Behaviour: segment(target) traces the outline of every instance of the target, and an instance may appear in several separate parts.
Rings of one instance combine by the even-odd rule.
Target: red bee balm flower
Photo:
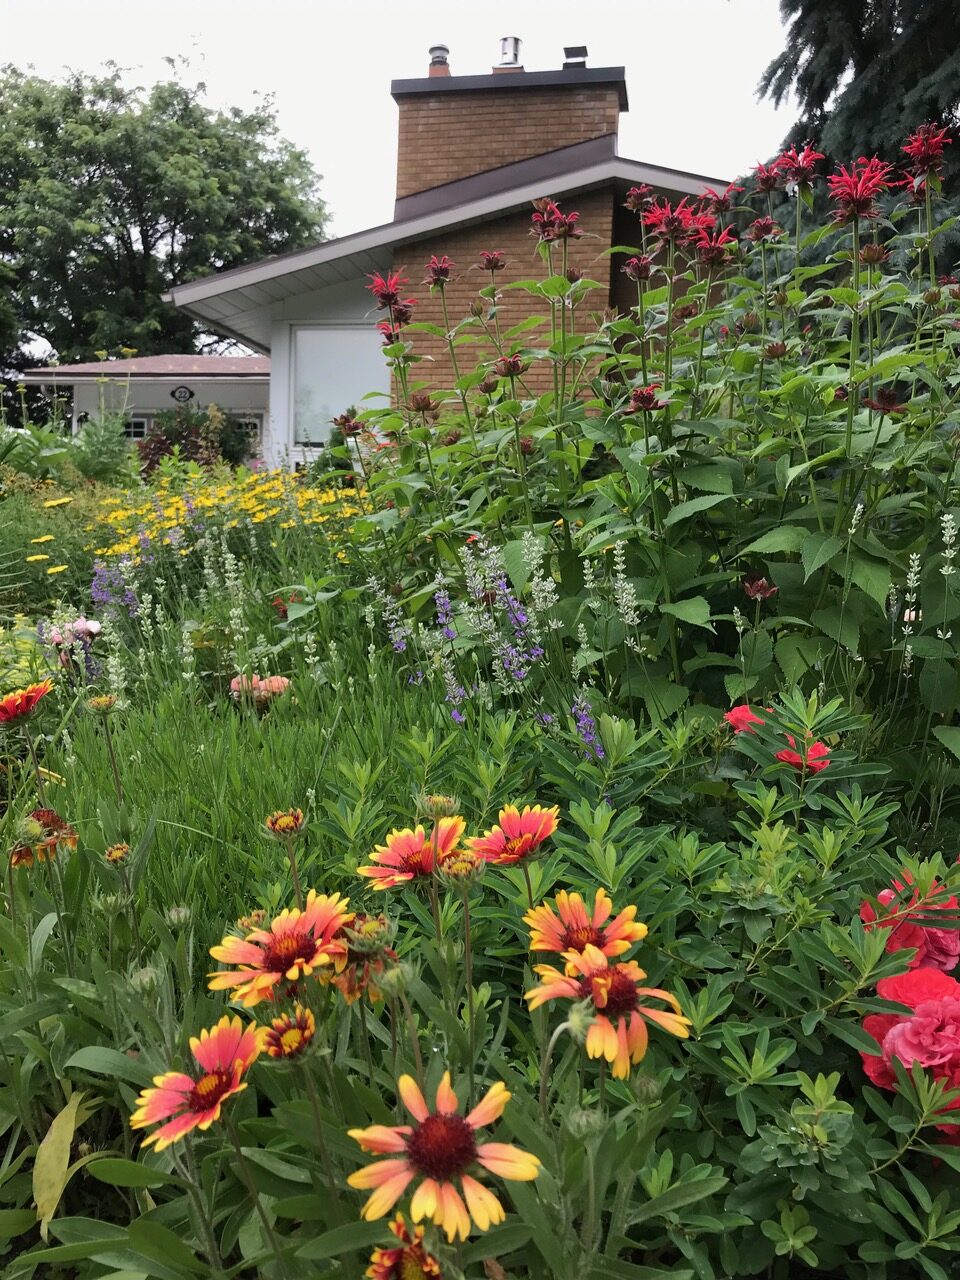
[[[621,955],[648,935],[647,925],[635,921],[637,907],[629,906],[611,920],[613,905],[605,890],[599,887],[596,891],[592,909],[588,909],[581,895],[575,892],[559,891],[555,897],[556,915],[547,903],[531,909],[523,918],[531,932],[530,951],[546,951],[564,954],[571,951],[582,953],[589,944],[608,957]]]
[[[901,150],[910,158],[909,169],[915,177],[924,177],[939,173],[942,167],[944,146],[952,144],[946,128],[937,128],[933,123],[926,123],[919,126],[907,139]]]
[[[955,968],[960,958],[960,932],[956,927],[938,928],[927,918],[934,913],[944,911],[957,914],[959,901],[934,882],[927,898],[921,898],[915,888],[908,902],[900,897],[913,882],[909,873],[903,872],[903,882],[894,879],[893,887],[882,890],[876,897],[881,908],[889,908],[878,913],[871,901],[863,901],[859,916],[868,929],[880,927],[889,931],[885,951],[892,952],[912,948],[916,952],[908,962],[910,968],[927,967],[949,972]]]
[[[190,1049],[203,1074],[197,1078],[181,1072],[169,1072],[155,1078],[154,1087],[142,1091],[130,1120],[131,1128],[138,1129],[163,1121],[168,1121],[144,1139],[143,1146],[154,1145],[157,1151],[162,1151],[194,1129],[206,1130],[219,1119],[223,1101],[247,1088],[242,1077],[259,1055],[261,1048],[261,1032],[253,1025],[245,1026],[238,1017],[225,1016],[211,1029],[201,1031],[200,1037],[190,1039]]]
[[[709,231],[715,224],[715,220],[710,214],[695,210],[689,206],[685,196],[675,207],[666,201],[659,203],[654,201],[643,215],[643,224],[664,241],[675,241],[684,240],[697,235],[702,231]]]
[[[429,838],[422,824],[413,829],[394,830],[389,833],[384,846],[377,846],[370,856],[373,865],[358,867],[357,874],[373,881],[373,888],[383,890],[397,887],[414,879],[432,876],[437,866],[454,852],[467,825],[462,817],[455,815],[438,819]]]
[[[734,196],[743,192],[744,188],[731,182],[721,194],[708,186],[703,193],[702,200],[710,212],[714,214],[727,213],[734,204]]]
[[[40,682],[31,684],[22,689],[15,690],[0,698],[0,724],[17,724],[29,718],[39,703],[53,688],[53,680],[47,679]]]
[[[767,166],[758,162],[753,171],[756,192],[771,192],[777,189],[781,184],[782,180],[777,168],[777,163]]]
[[[525,860],[548,838],[554,834],[558,825],[559,806],[546,809],[539,805],[525,807],[522,812],[515,805],[508,805],[499,811],[498,824],[481,836],[469,839],[466,845],[473,851],[479,854],[488,862],[497,865],[513,865]]]
[[[233,998],[250,1008],[263,1000],[273,1000],[276,987],[284,983],[293,984],[311,975],[315,969],[331,966],[341,970],[346,962],[347,947],[335,935],[354,918],[347,909],[350,902],[339,895],[319,895],[311,889],[303,911],[296,908],[285,910],[266,928],[256,928],[244,938],[228,935],[209,952],[213,958],[235,968],[208,975],[210,990],[233,990]]]
[[[582,953],[571,951],[564,954],[569,973],[563,973],[549,965],[534,966],[542,984],[525,994],[531,1011],[552,999],[590,1000],[596,1015],[587,1033],[586,1048],[589,1058],[603,1058],[611,1065],[614,1078],[628,1078],[631,1064],[638,1064],[645,1055],[648,1043],[647,1019],[680,1039],[688,1036],[689,1019],[683,1016],[675,996],[665,990],[640,986],[647,974],[633,961],[608,964],[606,956],[595,946],[587,945]],[[651,997],[663,1000],[671,1006],[672,1012],[649,1008],[640,1000]]]
[[[511,1095],[502,1083],[495,1083],[465,1118],[459,1114],[459,1103],[451,1085],[449,1072],[445,1072],[436,1092],[435,1110],[431,1113],[414,1078],[404,1075],[398,1081],[398,1093],[416,1125],[390,1126],[378,1125],[347,1131],[363,1150],[395,1157],[366,1166],[347,1177],[350,1187],[374,1190],[361,1211],[363,1219],[375,1220],[389,1211],[416,1177],[422,1179],[411,1200],[410,1213],[415,1222],[427,1217],[444,1230],[449,1241],[468,1238],[472,1222],[481,1232],[504,1220],[505,1213],[498,1199],[467,1171],[477,1165],[505,1179],[521,1181],[535,1180],[541,1168],[538,1158],[514,1146],[500,1143],[476,1143],[476,1130],[499,1119]]]
[[[659,399],[657,393],[660,389],[660,383],[652,383],[647,386],[637,387],[632,390],[629,404],[628,412],[656,411],[666,407],[666,402]]]
[[[805,751],[803,755],[797,752],[795,739],[788,733],[787,739],[791,749],[784,749],[775,753],[775,758],[783,763],[789,764],[798,771],[802,772],[819,773],[829,766],[829,748],[822,742],[805,743]]]
[[[711,236],[707,230],[701,229],[696,240],[695,245],[698,261],[704,266],[713,266],[726,261],[729,256],[737,248],[737,241],[730,228],[724,228]]]
[[[526,370],[528,364],[518,355],[501,356],[493,365],[493,372],[499,377],[513,377],[518,376]]]
[[[565,239],[578,238],[582,235],[582,229],[577,225],[581,215],[577,212],[564,214],[556,203],[549,199],[540,199],[534,202],[535,211],[532,216],[531,234],[536,235],[541,242],[549,243]]]
[[[771,217],[763,216],[755,220],[744,233],[746,237],[755,243],[760,243],[776,239],[782,235],[782,229]]]
[[[649,280],[653,267],[653,260],[647,255],[629,257],[621,268],[622,273],[635,282],[639,282]]]
[[[830,199],[835,202],[834,221],[842,225],[859,218],[876,219],[880,212],[875,202],[877,196],[889,188],[892,166],[876,157],[869,159],[861,157],[849,167],[841,166],[839,172],[828,177],[827,181]]]
[[[409,280],[398,272],[393,272],[384,276],[378,272],[369,276],[371,282],[367,287],[374,296],[379,309],[388,309],[395,306],[401,302],[400,294],[402,286],[408,284]]]
[[[779,588],[769,583],[766,577],[757,575],[744,576],[741,584],[744,592],[747,597],[755,600],[759,599],[766,600],[771,598],[778,593]]]
[[[633,212],[642,212],[651,202],[653,195],[653,187],[647,184],[641,184],[628,189],[626,199],[622,206]]]
[[[455,263],[451,261],[447,255],[443,255],[439,258],[435,255],[430,258],[426,268],[427,275],[423,283],[432,287],[442,287],[449,282],[451,270],[455,267]]]
[[[825,159],[824,155],[813,150],[809,144],[805,144],[799,154],[794,146],[785,150],[771,167],[788,182],[793,183],[803,190],[809,190],[812,185],[817,161]]]
[[[423,1244],[425,1229],[418,1225],[411,1231],[401,1213],[389,1225],[389,1229],[399,1242],[399,1246],[386,1248],[376,1248],[370,1258],[370,1265],[365,1274],[371,1280],[440,1280],[441,1272],[438,1260],[427,1252]]]
[[[481,251],[479,254],[479,267],[483,270],[493,272],[499,271],[504,269],[506,265],[505,253],[501,250],[495,250],[493,251]]]

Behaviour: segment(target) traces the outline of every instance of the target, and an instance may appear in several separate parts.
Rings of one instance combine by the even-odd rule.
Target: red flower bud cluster
[[[564,214],[555,202],[546,197],[533,202],[535,211],[532,216],[531,234],[535,235],[541,243],[550,243],[567,239],[579,238],[582,234],[582,229],[578,225],[580,214],[576,212]]]
[[[433,254],[426,267],[427,274],[423,283],[432,287],[443,287],[449,282],[451,270],[455,267],[455,263],[451,261],[447,255],[437,256]]]
[[[666,408],[666,402],[659,399],[657,393],[660,389],[660,383],[652,383],[646,386],[632,389],[628,412],[654,411]]]
[[[494,250],[492,251],[480,251],[478,265],[482,270],[492,272],[503,270],[507,264],[503,250]]]
[[[858,219],[872,220],[879,217],[880,211],[876,204],[876,197],[890,188],[893,166],[875,157],[870,158],[860,157],[848,167],[841,165],[839,172],[827,177],[829,197],[835,204],[833,218],[838,225],[844,225]]]
[[[528,364],[518,355],[500,357],[493,365],[493,371],[499,378],[520,376],[526,369]]]
[[[631,280],[637,282],[649,280],[653,269],[653,260],[647,255],[640,255],[628,258],[621,268],[622,272]]]

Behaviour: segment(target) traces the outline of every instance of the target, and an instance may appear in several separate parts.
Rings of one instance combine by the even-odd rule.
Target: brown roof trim
[[[526,159],[433,187],[395,200],[394,220],[399,221],[458,206],[472,200],[495,194],[534,181],[548,181],[573,171],[616,156],[617,134],[611,133],[570,146],[549,151]]]
[[[617,86],[621,112],[626,112],[628,108],[625,67],[597,68],[578,67],[565,70],[538,72],[515,71],[509,74],[490,74],[475,76],[442,76],[395,80],[391,83],[391,95],[395,100],[421,94],[445,94],[459,92],[500,92],[530,89],[568,88],[586,85],[613,84]]]

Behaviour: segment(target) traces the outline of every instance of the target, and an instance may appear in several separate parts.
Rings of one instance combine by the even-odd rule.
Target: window
[[[238,412],[236,416],[239,424],[249,435],[251,447],[258,449],[262,442],[262,428],[263,418],[261,414],[242,414]]]
[[[149,419],[142,416],[132,416],[127,419],[124,432],[127,438],[133,440],[139,440],[144,439],[149,428]]]
[[[372,324],[354,327],[312,326],[295,327],[292,334],[294,442],[301,446],[321,446],[328,440],[331,420],[350,406],[359,405],[366,393],[389,390],[389,376],[380,349],[380,336]]]

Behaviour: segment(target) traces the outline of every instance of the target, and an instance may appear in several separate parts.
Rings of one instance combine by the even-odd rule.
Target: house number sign
[[[184,404],[191,400],[195,395],[194,391],[185,385],[181,385],[174,388],[170,393],[173,399],[179,403]]]

